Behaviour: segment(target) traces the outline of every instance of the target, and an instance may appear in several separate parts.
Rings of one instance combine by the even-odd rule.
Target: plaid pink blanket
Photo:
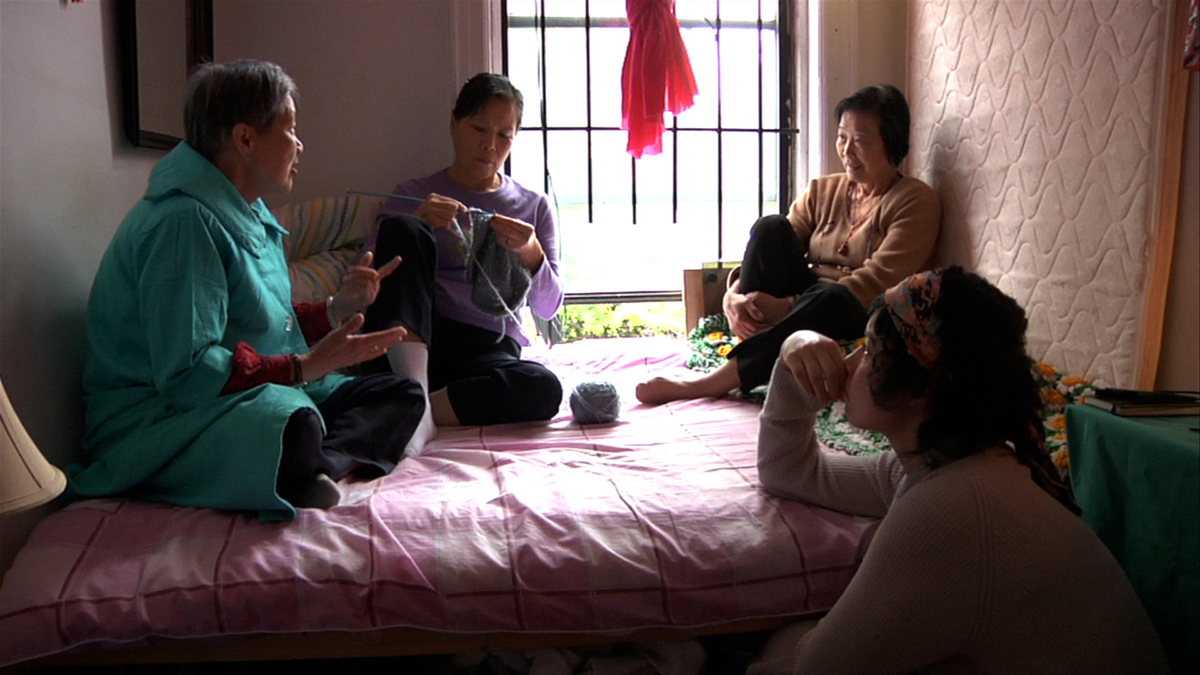
[[[622,393],[622,417],[612,425],[575,425],[567,404],[551,423],[445,429],[422,456],[404,460],[391,475],[371,482],[344,482],[344,503],[329,511],[304,510],[293,523],[260,524],[254,515],[113,499],[80,501],[39,523],[0,587],[0,666],[74,649],[136,644],[147,639],[409,627],[455,632],[604,632],[663,626],[693,627],[744,619],[800,614],[829,608],[847,584],[860,558],[860,540],[872,522],[768,496],[756,485],[755,452],[758,406],[740,400],[698,400],[651,408],[635,404],[631,386],[649,375],[681,369],[687,347],[682,341],[642,339],[581,342],[545,350],[535,356],[561,374],[567,391],[580,380],[605,378]]]

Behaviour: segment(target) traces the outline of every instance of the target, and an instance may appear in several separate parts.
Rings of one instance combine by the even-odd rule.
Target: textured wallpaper
[[[944,201],[944,226],[939,256],[942,263],[959,263],[991,280],[1025,307],[1030,318],[1030,355],[1068,372],[1112,386],[1133,386],[1150,237],[1157,220],[1159,153],[1170,2],[1143,0],[1094,1],[1082,0],[915,0],[911,3],[909,95],[913,111],[913,140],[908,170],[935,186]]]

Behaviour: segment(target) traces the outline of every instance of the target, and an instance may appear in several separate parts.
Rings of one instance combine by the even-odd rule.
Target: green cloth
[[[243,341],[265,356],[309,351],[292,308],[290,283],[282,247],[283,230],[260,199],[249,205],[221,170],[183,142],[154,167],[146,193],[121,224],[99,266],[88,303],[87,324],[88,347],[84,378],[88,424],[84,444],[90,465],[69,467],[71,493],[78,498],[122,494],[190,506],[259,511],[264,519],[293,519],[296,510],[274,492],[283,430],[292,413],[325,400],[346,378],[335,374],[301,388],[269,384],[225,396],[219,394],[231,375],[233,349]]]
[[[1200,425],[1200,417],[1129,418],[1084,405],[1071,405],[1066,412],[1072,484],[1086,523],[1092,527],[1123,567],[1155,625],[1174,672],[1192,674],[1200,667],[1200,434],[1190,429]]]

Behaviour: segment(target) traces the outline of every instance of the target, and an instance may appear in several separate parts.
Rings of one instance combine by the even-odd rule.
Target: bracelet
[[[335,317],[333,305],[335,296],[331,295],[327,297],[326,303],[327,303],[326,309],[327,319],[332,329],[333,328],[337,328],[339,324]]]
[[[304,379],[302,362],[297,354],[292,354],[291,356],[293,375],[293,386],[304,387],[309,383]]]

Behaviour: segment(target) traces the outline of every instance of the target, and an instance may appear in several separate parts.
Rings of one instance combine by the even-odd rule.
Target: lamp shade
[[[66,487],[65,475],[45,459],[26,431],[12,407],[1,382],[0,385],[0,420],[4,426],[0,436],[0,514],[22,510],[43,504],[60,494]]]

